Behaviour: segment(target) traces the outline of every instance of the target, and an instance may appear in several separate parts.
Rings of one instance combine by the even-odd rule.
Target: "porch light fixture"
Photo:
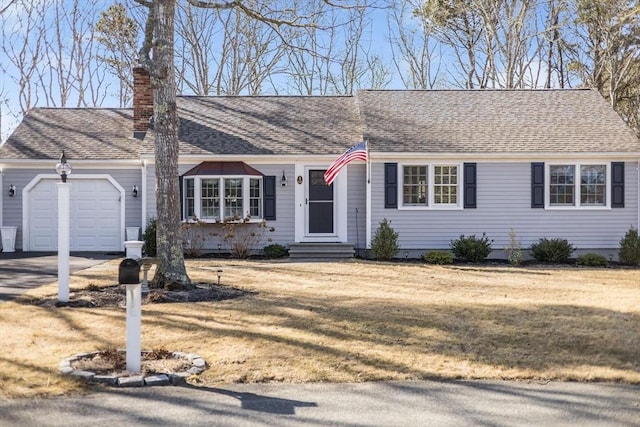
[[[63,183],[67,183],[67,176],[71,174],[72,168],[70,164],[67,161],[64,150],[61,155],[58,163],[55,168],[56,173],[60,176]]]
[[[14,197],[16,192],[16,187],[14,185],[10,185],[8,191],[9,198],[10,197]]]
[[[287,180],[284,169],[283,172],[281,179],[281,185],[282,187],[286,187],[287,185]]]
[[[134,198],[138,197],[138,189],[137,185],[133,185],[132,190],[132,195]]]

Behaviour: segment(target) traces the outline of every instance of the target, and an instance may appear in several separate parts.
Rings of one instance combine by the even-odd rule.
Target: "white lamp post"
[[[69,268],[70,246],[70,185],[67,181],[67,176],[71,174],[72,169],[70,165],[67,161],[64,152],[62,152],[59,163],[55,166],[55,171],[61,178],[61,182],[57,182],[58,190],[58,299],[62,302],[69,302],[69,279],[70,273]]]

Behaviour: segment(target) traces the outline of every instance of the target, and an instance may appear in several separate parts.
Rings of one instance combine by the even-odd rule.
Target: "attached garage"
[[[70,188],[70,251],[121,251],[123,242],[123,221],[124,207],[122,203],[123,189],[109,177],[92,177],[78,175],[69,178]],[[24,242],[29,251],[57,251],[58,220],[57,183],[60,179],[53,177],[41,177],[34,180],[28,187],[26,205],[27,206]]]

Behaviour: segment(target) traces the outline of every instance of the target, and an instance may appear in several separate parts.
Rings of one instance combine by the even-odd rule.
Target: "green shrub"
[[[380,224],[371,243],[371,250],[375,258],[383,260],[388,260],[394,257],[398,252],[400,248],[398,242],[399,235],[391,226],[389,221],[385,218]]]
[[[592,253],[587,253],[577,257],[576,263],[580,266],[595,267],[607,267],[608,263],[607,259],[603,256],[598,254]]]
[[[286,247],[280,244],[272,244],[264,247],[263,251],[265,256],[268,258],[274,259],[286,257],[288,255],[288,251]]]
[[[425,262],[429,264],[444,265],[452,264],[454,259],[452,253],[445,251],[434,250],[426,253],[422,257]]]
[[[144,253],[148,256],[155,257],[157,254],[157,220],[154,218],[149,220],[143,235],[144,244],[142,249]]]
[[[542,238],[536,243],[532,244],[530,249],[532,255],[538,262],[555,263],[567,263],[571,255],[576,250],[566,239],[552,238],[553,239]]]
[[[492,250],[492,246],[493,240],[491,240],[483,233],[482,237],[478,238],[474,235],[469,236],[461,235],[459,239],[453,240],[451,241],[450,246],[455,257],[461,260],[469,262],[482,262],[488,257]]]
[[[632,227],[625,235],[620,242],[619,255],[619,259],[621,263],[634,266],[640,265],[640,237],[638,234],[638,230]]]

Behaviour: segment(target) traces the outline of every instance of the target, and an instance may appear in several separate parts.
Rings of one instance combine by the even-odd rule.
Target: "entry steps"
[[[289,258],[352,258],[355,252],[354,249],[353,244],[347,243],[289,243]]]

